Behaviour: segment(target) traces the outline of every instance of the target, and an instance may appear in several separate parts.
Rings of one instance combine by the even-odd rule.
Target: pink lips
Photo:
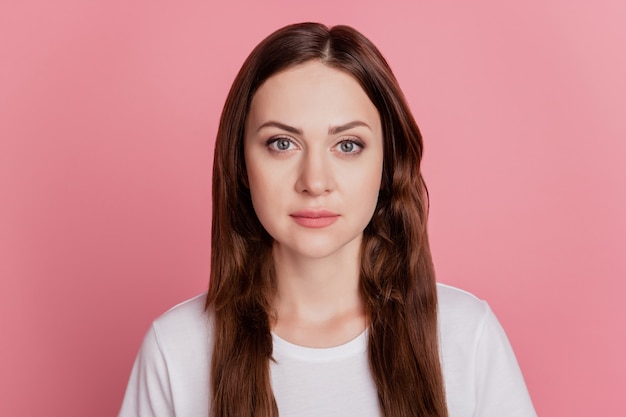
[[[294,221],[303,227],[314,228],[321,228],[329,226],[338,220],[339,216],[338,214],[327,210],[302,210],[290,214]]]

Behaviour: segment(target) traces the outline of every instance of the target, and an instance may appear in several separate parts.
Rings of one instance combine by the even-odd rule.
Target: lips
[[[339,214],[326,210],[302,210],[290,214],[296,223],[304,227],[311,228],[323,228],[331,225],[337,221],[339,217]]]

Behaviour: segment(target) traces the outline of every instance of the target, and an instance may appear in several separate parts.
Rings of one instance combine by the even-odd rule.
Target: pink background
[[[117,413],[134,356],[151,320],[174,304],[205,290],[209,268],[210,180],[213,139],[226,92],[245,56],[262,37],[284,24],[307,20],[354,25],[372,39],[386,55],[406,94],[426,139],[425,174],[431,193],[431,238],[439,280],[468,290],[489,301],[510,336],[540,416],[623,416],[626,379],[625,283],[626,189],[626,8],[622,1],[502,1],[498,0],[385,2],[347,1],[286,2],[228,1],[218,5],[208,1],[24,1],[3,1],[0,12],[0,416],[111,416]]]

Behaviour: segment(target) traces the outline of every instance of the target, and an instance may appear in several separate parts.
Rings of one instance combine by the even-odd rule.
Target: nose
[[[332,170],[332,165],[329,156],[322,150],[319,151],[310,149],[302,156],[298,178],[296,182],[296,190],[300,193],[307,194],[311,196],[320,196],[328,193],[334,189],[334,178]]]

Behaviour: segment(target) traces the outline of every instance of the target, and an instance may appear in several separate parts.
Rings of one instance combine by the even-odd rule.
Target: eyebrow
[[[372,131],[371,127],[364,122],[356,120],[357,121],[352,121],[342,125],[331,127],[329,129],[329,134],[335,134],[343,132],[351,129],[355,127],[358,127],[362,126],[367,128]]]
[[[296,134],[302,134],[302,130],[282,123],[274,121],[268,121],[259,126],[257,130],[257,132],[266,127],[275,127],[288,132]]]
[[[331,126],[328,131],[329,134],[337,134],[349,130],[353,128],[362,126],[372,130],[370,126],[364,122],[356,120],[357,121],[352,121],[342,125],[336,126]],[[266,127],[275,127],[280,129],[291,133],[296,134],[302,135],[302,130],[295,127],[291,126],[275,121],[269,121],[260,125],[257,132]]]

